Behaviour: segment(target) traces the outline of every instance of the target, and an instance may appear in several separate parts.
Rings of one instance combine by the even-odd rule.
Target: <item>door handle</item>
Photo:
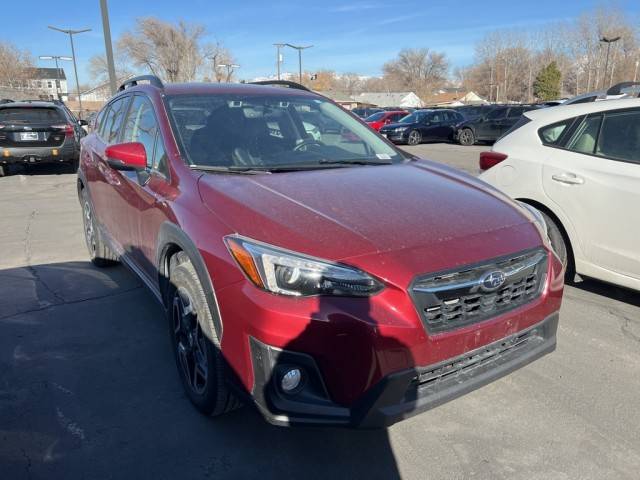
[[[566,173],[552,175],[552,179],[557,182],[572,185],[580,185],[584,184],[584,179],[572,173],[568,173],[564,172]]]

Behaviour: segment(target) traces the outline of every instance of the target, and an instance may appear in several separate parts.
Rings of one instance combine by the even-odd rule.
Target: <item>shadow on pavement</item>
[[[583,278],[582,281],[576,282],[571,282],[571,286],[584,291],[590,293],[605,297],[635,306],[640,307],[640,292],[606,283],[598,280],[587,278]]]
[[[387,430],[357,430],[317,428],[281,428],[268,425],[253,407],[246,407],[220,418],[203,417],[190,404],[182,389],[171,350],[167,326],[160,307],[146,290],[122,267],[101,270],[84,261],[0,270],[0,290],[4,293],[0,305],[0,463],[3,478],[256,478],[400,478]]]
[[[40,176],[60,175],[65,174],[76,173],[76,168],[67,163],[46,163],[41,165],[36,164],[32,165],[26,164],[22,164],[12,165],[8,175],[17,175]]]

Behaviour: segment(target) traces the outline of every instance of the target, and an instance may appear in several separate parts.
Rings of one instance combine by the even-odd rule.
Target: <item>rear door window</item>
[[[586,117],[578,128],[567,146],[567,149],[580,153],[593,154],[595,149],[602,116],[600,115]]]
[[[497,120],[502,119],[506,117],[507,109],[503,108],[498,108],[493,110],[487,114],[486,118],[490,120]]]
[[[640,163],[640,109],[621,112],[606,113],[603,120],[595,151],[596,155],[618,160]]]

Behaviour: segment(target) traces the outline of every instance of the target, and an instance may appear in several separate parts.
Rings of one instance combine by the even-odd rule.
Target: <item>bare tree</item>
[[[201,42],[206,30],[203,26],[180,21],[176,24],[168,23],[152,17],[138,18],[133,32],[125,32],[117,42],[117,46],[130,61],[136,67],[145,69],[169,82],[183,82],[195,80],[204,60]]]
[[[29,52],[25,50],[21,50],[12,44],[7,42],[0,42],[0,86],[11,88],[25,88],[29,86],[26,83],[30,76],[30,70],[35,67]]]
[[[206,60],[210,60],[211,70],[211,76],[210,78],[219,83],[224,81],[228,83],[232,81],[236,67],[232,66],[237,63],[232,53],[219,40],[214,44],[207,44],[203,49],[203,54]]]
[[[102,83],[106,83],[109,79],[108,67],[106,57],[105,55],[95,55],[89,59],[89,74],[94,82]],[[114,52],[114,58],[116,77],[119,81],[129,77],[134,73],[134,69],[128,63],[121,49]]]
[[[449,68],[449,64],[445,54],[443,53],[431,51],[427,48],[421,48],[419,49],[404,49],[400,51],[397,58],[386,63],[383,67],[384,76],[388,81],[395,88],[414,91],[419,95],[427,96],[431,95],[434,89],[446,83]]]

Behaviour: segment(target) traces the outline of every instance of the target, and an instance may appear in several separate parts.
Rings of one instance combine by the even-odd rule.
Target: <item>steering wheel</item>
[[[304,140],[300,143],[294,147],[293,151],[296,152],[300,150],[301,150],[304,146],[306,150],[306,147],[313,145],[322,146],[324,145],[320,142],[312,138],[309,138]]]

